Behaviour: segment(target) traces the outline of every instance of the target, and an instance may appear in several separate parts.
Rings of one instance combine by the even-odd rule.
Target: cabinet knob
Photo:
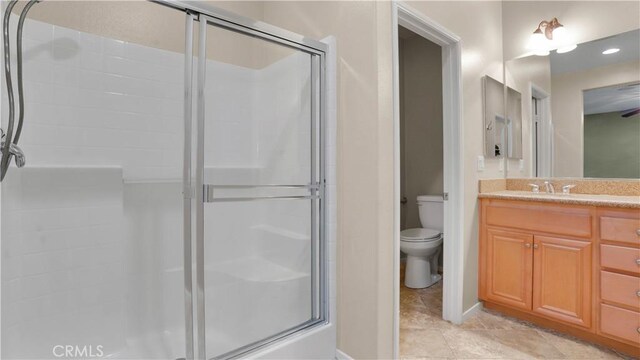
[[[539,247],[539,245],[538,244],[534,244],[533,247],[534,249],[538,249]],[[639,258],[638,260],[640,260]]]
[[[531,244],[529,243],[525,243],[525,247],[527,248],[531,248]]]
[[[640,333],[640,327],[638,327],[637,330],[638,333]]]
[[[640,228],[636,229],[636,233],[639,237],[640,235]]]
[[[636,264],[639,265],[640,265],[640,258],[636,259]]]
[[[640,297],[640,291],[639,289],[636,293],[637,296]]]

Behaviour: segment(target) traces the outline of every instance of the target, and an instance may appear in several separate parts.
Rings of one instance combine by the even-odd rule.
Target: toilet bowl
[[[431,286],[441,280],[442,276],[437,273],[438,267],[438,259],[443,241],[442,227],[443,225],[443,208],[442,197],[436,196],[418,196],[417,198],[422,228],[415,228],[403,230],[400,235],[400,250],[407,255],[407,260],[405,272],[405,286],[412,288],[423,288]]]
[[[407,255],[407,262],[405,272],[405,286],[412,288],[423,288],[431,286],[439,281],[442,277],[437,273],[438,265],[438,258],[443,240],[440,232],[432,229],[418,228],[403,230],[401,234],[400,248]]]

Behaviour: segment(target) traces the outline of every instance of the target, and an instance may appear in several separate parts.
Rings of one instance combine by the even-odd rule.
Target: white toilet
[[[412,288],[423,288],[431,286],[441,280],[441,276],[437,273],[438,265],[438,259],[443,241],[443,200],[441,196],[418,196],[417,200],[419,211],[419,215],[422,228],[405,229],[401,233],[400,250],[407,255],[407,261],[405,273],[405,286]]]

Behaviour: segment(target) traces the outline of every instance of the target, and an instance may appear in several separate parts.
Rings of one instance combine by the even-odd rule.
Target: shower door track
[[[192,2],[165,0],[147,0],[183,11],[187,14],[186,22],[185,73],[185,116],[183,187],[184,207],[184,244],[186,351],[186,359],[207,360],[205,344],[204,233],[204,206],[206,202],[270,200],[311,200],[317,207],[311,206],[312,225],[311,230],[311,241],[319,245],[310,253],[313,260],[317,255],[318,263],[312,266],[312,315],[310,320],[260,340],[215,357],[215,359],[226,359],[239,357],[260,350],[285,338],[292,338],[309,330],[328,324],[329,312],[326,232],[325,161],[325,138],[326,88],[325,69],[327,44],[257,21],[239,16],[224,10]],[[312,90],[311,113],[311,184],[305,185],[220,185],[204,184],[204,87],[206,52],[206,28],[209,23],[232,31],[252,36],[302,51],[312,55],[311,86]],[[282,188],[308,189],[310,194],[301,196],[276,196],[215,198],[213,194],[215,188],[222,189]],[[193,113],[193,33],[195,21],[200,22],[197,80],[197,94],[195,124]],[[195,307],[194,311],[193,267],[192,249],[193,209],[195,209],[195,272]],[[196,153],[195,179],[193,179],[192,133],[196,127]],[[194,332],[197,328],[197,340]]]

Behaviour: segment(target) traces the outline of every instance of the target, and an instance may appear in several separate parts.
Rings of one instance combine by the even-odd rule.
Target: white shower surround
[[[65,343],[74,345],[103,344],[105,353],[128,358],[175,358],[184,355],[184,312],[182,260],[182,198],[181,194],[183,55],[27,20],[24,32],[26,116],[21,144],[27,156],[28,169],[11,169],[2,191],[2,356],[10,358],[50,356],[55,335],[66,334]],[[207,83],[222,85],[225,91],[264,93],[264,87],[277,87],[271,98],[255,96],[254,104],[220,102],[215,90],[209,92],[208,107],[247,116],[213,122],[213,134],[205,133],[212,145],[204,176],[220,183],[268,183],[299,179],[309,168],[296,166],[297,158],[267,163],[275,158],[266,149],[278,150],[277,134],[309,104],[298,104],[271,112],[276,118],[291,114],[276,126],[264,126],[258,110],[275,103],[288,90],[294,95],[304,84],[277,74],[303,63],[296,54],[262,69],[248,69],[209,60]],[[229,211],[207,211],[207,221],[225,223],[225,219],[260,219],[257,226],[243,227],[250,246],[238,247],[239,242],[217,242],[215,252],[206,253],[208,281],[226,278],[226,284],[277,282],[280,286],[252,286],[247,298],[260,296],[264,309],[280,306],[292,317],[283,321],[292,323],[305,313],[308,300],[268,304],[270,290],[291,297],[304,285],[308,259],[296,257],[304,248],[308,230],[300,217],[305,209],[288,205],[270,206],[258,203]],[[229,301],[229,315],[244,310],[254,327],[271,332],[275,319],[246,312],[247,302]],[[289,245],[256,259],[267,243],[276,240]],[[232,326],[233,318],[207,318],[207,325]],[[205,242],[225,236],[213,227]],[[232,74],[243,82],[221,79],[220,74]],[[264,145],[259,150],[248,146],[257,141]],[[335,229],[335,215],[330,220],[330,235]],[[290,180],[278,175],[282,173],[295,174]],[[210,338],[232,342],[240,339]],[[335,253],[335,238],[329,243]],[[273,269],[271,278],[264,270]],[[255,259],[265,265],[258,268]],[[91,279],[101,279],[97,285]]]

